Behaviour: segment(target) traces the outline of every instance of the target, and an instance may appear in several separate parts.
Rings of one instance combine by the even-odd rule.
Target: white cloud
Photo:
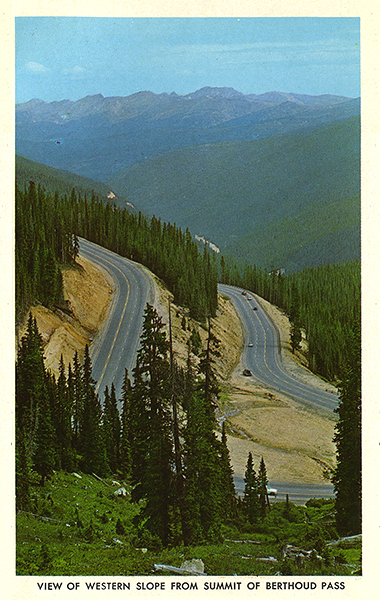
[[[180,60],[192,64],[204,61],[218,60],[229,66],[239,66],[257,64],[272,64],[291,61],[295,62],[320,64],[324,61],[332,64],[344,62],[357,62],[359,54],[358,46],[350,45],[338,39],[333,38],[325,40],[277,42],[278,41],[260,42],[254,42],[243,44],[218,44],[178,45],[171,48],[163,47],[163,52],[157,54],[155,61],[159,62],[165,56],[169,56],[174,60]]]
[[[169,51],[173,52],[186,53],[190,52],[203,54],[201,53],[238,53],[250,51],[254,51],[272,49],[289,49],[310,47],[310,42],[250,42],[252,43],[238,44],[218,44],[178,45],[168,49]]]
[[[26,69],[30,72],[39,74],[40,73],[46,73],[50,71],[51,70],[47,68],[43,65],[39,63],[30,61],[32,62],[29,62],[25,65]]]
[[[69,68],[64,69],[62,72],[64,75],[68,75],[79,76],[85,73],[86,73],[86,69],[84,67],[78,66],[76,65],[75,67]]]

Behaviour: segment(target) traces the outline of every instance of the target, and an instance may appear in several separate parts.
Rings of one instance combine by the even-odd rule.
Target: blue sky
[[[274,90],[315,95],[327,93],[353,97],[360,96],[359,45],[360,18],[115,18],[51,17],[20,17],[15,19],[16,51],[16,102],[25,102],[35,97],[48,101],[67,99],[76,100],[87,95],[100,93],[106,96],[126,96],[139,91],[190,93],[204,86],[232,87],[244,93],[262,93]]]

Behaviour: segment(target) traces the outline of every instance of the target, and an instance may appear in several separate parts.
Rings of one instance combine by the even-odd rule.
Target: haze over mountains
[[[143,92],[125,97],[88,96],[75,102],[68,100],[48,103],[36,99],[16,106],[16,153],[41,163],[109,184],[111,190],[134,204],[137,209],[190,229],[193,234],[203,235],[227,253],[239,259],[244,258],[261,266],[295,268],[323,262],[336,262],[360,257],[360,153],[359,100],[330,95],[314,96],[277,92],[245,95],[231,88],[207,88],[184,96]]]

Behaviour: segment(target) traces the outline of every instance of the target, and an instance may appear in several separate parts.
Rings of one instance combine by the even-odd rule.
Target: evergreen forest
[[[145,265],[164,281],[174,295],[175,302],[188,308],[190,316],[208,325],[207,345],[200,352],[199,366],[191,365],[190,355],[185,370],[177,366],[161,319],[151,305],[146,306],[140,345],[132,379],[126,371],[121,399],[116,397],[113,385],[100,399],[96,393],[88,347],[81,365],[76,354],[72,366],[61,362],[58,378],[45,369],[42,342],[35,320],[29,315],[27,332],[19,344],[16,368],[16,482],[19,540],[26,535],[24,550],[19,543],[18,566],[19,574],[75,574],[75,564],[67,560],[53,573],[54,552],[45,547],[28,559],[29,537],[20,530],[31,519],[42,517],[68,523],[69,532],[61,527],[56,544],[69,544],[74,531],[84,533],[88,544],[100,538],[98,515],[86,516],[86,524],[77,503],[72,504],[70,516],[55,513],[52,480],[75,471],[103,482],[116,477],[126,483],[130,501],[112,513],[125,544],[158,552],[209,544],[223,544],[228,535],[260,534],[276,548],[281,574],[353,572],[342,565],[351,560],[327,549],[327,540],[360,533],[361,518],[360,266],[359,262],[314,268],[288,275],[278,272],[266,273],[252,266],[240,267],[217,258],[205,248],[201,253],[188,230],[184,233],[174,225],[132,214],[92,195],[90,200],[73,191],[70,196],[48,193],[31,181],[25,190],[16,189],[16,317],[19,321],[33,303],[64,307],[61,265],[76,263],[81,236]],[[292,323],[292,348],[298,349],[301,329],[307,337],[309,366],[329,380],[339,380],[340,400],[336,438],[338,458],[334,481],[337,497],[324,512],[307,516],[289,503],[271,507],[266,493],[267,480],[264,458],[256,471],[248,455],[244,499],[236,498],[224,427],[218,425],[215,414],[219,389],[213,370],[213,360],[219,348],[209,323],[217,309],[217,279],[251,290],[286,311]],[[295,566],[281,553],[285,540],[309,547],[314,562]],[[131,512],[127,527],[125,512]],[[110,523],[104,512],[103,525]],[[148,566],[135,568],[145,573]]]
[[[173,360],[162,320],[148,303],[145,313],[140,348],[131,383],[126,372],[121,399],[116,398],[114,386],[106,389],[102,402],[96,393],[87,346],[82,366],[76,353],[73,363],[66,368],[61,357],[58,379],[45,369],[40,335],[35,320],[30,314],[27,331],[19,348],[16,373],[17,471],[17,504],[20,509],[27,510],[30,505],[29,483],[31,470],[41,478],[39,482],[42,487],[55,470],[79,470],[84,473],[94,473],[101,477],[118,473],[132,483],[132,501],[144,501],[136,526],[139,531],[147,532],[165,547],[169,545],[220,539],[220,527],[224,518],[231,517],[235,508],[235,494],[225,435],[220,441],[216,435],[215,400],[218,390],[212,371],[212,357],[215,340],[210,329],[207,346],[202,355],[198,372],[191,365],[190,359],[185,373]],[[123,406],[119,414],[119,400]]]
[[[360,563],[360,540],[347,550],[340,546],[339,535],[360,533],[360,480],[357,469],[352,469],[352,444],[361,445],[356,432],[360,410],[356,374],[358,365],[353,362],[342,385],[342,398],[346,401],[337,432],[340,459],[336,475],[337,501],[310,500],[305,507],[297,507],[288,500],[271,506],[267,490],[268,480],[263,456],[256,475],[251,452],[247,458],[244,498],[236,497],[224,423],[218,426],[215,414],[219,391],[212,367],[218,345],[209,323],[206,347],[202,351],[198,368],[191,365],[190,354],[185,370],[177,366],[161,318],[149,303],[145,310],[141,340],[132,383],[126,370],[121,399],[116,398],[114,386],[106,388],[102,402],[96,393],[87,346],[82,365],[75,354],[73,365],[65,366],[61,358],[58,378],[45,369],[41,338],[34,317],[29,316],[27,331],[20,344],[16,369],[16,491],[17,513],[17,571],[18,575],[149,574],[153,568],[168,571],[194,552],[203,557],[210,574],[232,574],[231,568],[242,574],[357,574]],[[226,551],[230,542],[255,548],[248,567],[246,556]],[[290,553],[294,543],[306,548],[301,562]],[[260,557],[260,552],[272,552],[271,558]],[[360,451],[355,467],[360,465]]]
[[[361,281],[361,267],[359,261],[310,268],[284,275],[279,270],[268,273],[253,265],[240,266],[207,250],[207,246],[201,251],[188,230],[184,232],[174,225],[163,223],[153,216],[150,220],[140,214],[134,215],[110,202],[104,203],[93,193],[90,200],[73,189],[70,196],[46,193],[43,188],[30,181],[28,188],[23,191],[16,187],[16,318],[20,319],[34,302],[50,305],[63,305],[61,265],[74,263],[79,250],[79,236],[87,239],[143,264],[164,281],[177,303],[188,308],[191,317],[203,322],[209,316],[215,316],[217,305],[217,281],[248,289],[282,309],[289,315],[295,330],[295,348],[299,346],[301,328],[309,346],[307,356],[309,368],[330,381],[337,381],[342,375],[342,370],[347,360],[347,338],[356,320],[360,321]]]
[[[150,221],[140,213],[136,216],[110,202],[104,203],[93,193],[90,200],[73,191],[70,196],[46,193],[44,188],[30,180],[29,186],[23,192],[16,186],[16,262],[17,266],[16,281],[16,316],[20,318],[34,301],[49,305],[62,303],[62,284],[61,265],[73,263],[78,253],[80,236],[129,258],[146,266],[165,282],[168,288],[174,295],[175,302],[188,308],[193,318],[203,321],[209,316],[214,316],[217,306],[217,268],[209,252],[201,253],[188,230],[184,233],[174,225],[163,223],[154,217]]]

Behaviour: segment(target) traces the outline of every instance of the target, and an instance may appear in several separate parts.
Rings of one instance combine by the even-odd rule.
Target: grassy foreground
[[[156,570],[154,564],[161,564],[180,567],[183,562],[194,558],[203,560],[205,575],[348,575],[360,573],[361,548],[359,542],[348,548],[328,544],[337,537],[334,524],[334,500],[310,500],[305,507],[281,502],[273,504],[265,519],[256,525],[249,525],[242,516],[223,530],[224,539],[220,544],[162,549],[147,536],[138,539],[132,518],[139,512],[139,506],[130,503],[129,486],[120,480],[107,479],[100,480],[91,474],[55,472],[42,488],[36,483],[32,488],[32,504],[29,512],[18,512],[17,519],[16,575],[78,576],[83,575],[123,576],[142,575],[173,575],[169,570]],[[126,492],[125,496],[114,494],[123,487]],[[302,556],[294,557],[300,549],[306,553]]]

